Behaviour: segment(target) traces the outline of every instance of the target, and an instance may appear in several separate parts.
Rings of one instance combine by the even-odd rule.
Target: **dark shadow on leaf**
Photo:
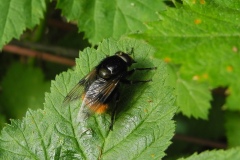
[[[129,109],[134,106],[134,103],[132,107],[130,104],[132,103],[133,99],[134,96],[144,94],[140,92],[142,91],[142,90],[149,85],[151,85],[152,82],[147,82],[145,83],[141,83],[135,84],[129,85],[131,84],[121,84],[120,87],[120,102],[119,100],[116,116],[116,120]],[[148,80],[152,78],[151,74],[154,74],[152,73],[156,71],[154,70],[148,70],[144,71],[135,71],[133,75],[128,78],[130,80]],[[144,68],[155,67],[151,62],[151,61],[144,59],[139,59],[135,60],[138,62],[139,60],[139,63],[130,68]]]

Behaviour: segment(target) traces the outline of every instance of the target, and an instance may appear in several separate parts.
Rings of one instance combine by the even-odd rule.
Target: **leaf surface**
[[[240,149],[238,148],[233,148],[235,149],[224,150],[220,150],[206,151],[200,154],[198,154],[196,153],[191,156],[187,158],[181,158],[178,160],[230,160],[228,159],[234,160],[238,160],[240,157],[240,151],[239,153]]]
[[[46,94],[44,110],[33,111],[29,110],[23,121],[13,120],[11,125],[3,128],[0,143],[0,154],[1,158],[9,159],[13,158],[40,159],[100,159],[98,158],[107,159],[136,159],[163,158],[165,149],[169,146],[174,130],[174,124],[172,118],[176,110],[174,103],[173,89],[165,85],[164,81],[167,75],[166,68],[163,62],[152,57],[154,50],[145,43],[128,39],[117,41],[107,40],[100,44],[97,50],[91,49],[87,49],[80,53],[80,57],[76,60],[77,64],[74,71],[70,70],[56,77],[56,81],[53,81],[51,85],[51,92]],[[159,69],[145,72],[137,72],[130,78],[135,79],[148,79],[152,78],[153,81],[148,83],[129,86],[122,86],[121,98],[119,104],[119,108],[113,128],[113,131],[109,131],[110,117],[108,114],[90,116],[87,120],[87,129],[76,121],[81,101],[80,99],[65,106],[62,105],[63,99],[75,84],[95,66],[107,55],[111,55],[120,50],[129,52],[132,47],[134,48],[134,58],[138,63],[132,67],[157,67]]]
[[[145,40],[154,47],[157,49],[155,56],[164,60],[169,63],[180,65],[179,74],[185,81],[194,81],[207,83],[209,90],[220,86],[229,87],[228,92],[229,95],[226,104],[226,108],[230,110],[240,110],[239,104],[240,82],[239,76],[240,74],[240,56],[239,52],[240,44],[240,27],[239,23],[240,17],[240,2],[237,0],[224,1],[214,0],[184,0],[182,6],[176,9],[168,8],[166,12],[161,12],[160,16],[161,21],[152,22],[148,24],[148,30],[141,34],[135,34],[134,36]],[[195,101],[195,103],[205,103],[204,101],[209,100],[208,95],[204,98],[199,97],[198,90],[191,90],[192,87],[188,87],[186,91],[190,94],[196,95],[200,101]],[[199,111],[199,117],[206,117],[208,112],[204,112],[205,116],[201,116]],[[201,89],[206,91],[206,86]],[[195,110],[196,105],[194,105],[193,110]],[[189,104],[181,104],[186,106]],[[183,110],[184,114],[188,114]],[[210,95],[210,92],[205,94]]]
[[[90,0],[86,1],[70,0],[62,0],[58,2],[57,7],[61,9],[63,14],[67,19],[72,21],[75,20],[79,27],[79,31],[84,31],[86,36],[93,45],[106,38],[112,37],[117,39],[124,34],[139,31],[145,30],[146,28],[145,23],[156,20],[158,19],[157,12],[164,10],[165,6],[163,0],[159,0],[151,1],[151,3],[147,0],[135,0],[131,1],[127,0],[118,0],[114,1],[102,0]]]
[[[48,1],[42,0],[20,0],[22,1],[16,0],[0,0],[0,8],[1,12],[0,25],[0,48],[2,48],[4,44],[8,43],[11,39],[15,38],[19,38],[23,31],[28,28],[32,28],[37,24],[41,21],[39,20],[43,18],[45,10],[46,10],[46,2]]]

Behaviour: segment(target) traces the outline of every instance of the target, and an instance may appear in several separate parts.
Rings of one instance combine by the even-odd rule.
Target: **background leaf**
[[[6,1],[4,0],[0,0],[0,8],[1,12],[0,25],[0,48],[2,48],[4,44],[8,42],[13,38],[19,38],[23,31],[28,28],[32,28],[37,24],[39,24],[40,20],[44,16],[44,12],[46,9],[46,0],[20,0],[22,1],[14,0],[10,0]]]
[[[183,159],[190,160],[230,160],[228,159],[236,160],[240,158],[240,151],[239,153],[240,149],[238,148],[233,148],[235,149],[224,150],[226,151],[222,150],[213,151],[209,152],[211,151],[206,151],[200,154],[199,155],[195,153],[195,154],[187,158],[181,158],[178,160],[185,160]]]
[[[155,56],[163,59],[167,62],[173,64],[180,64],[179,74],[184,80],[188,81],[207,82],[209,86],[208,88],[213,88],[221,86],[229,86],[228,92],[229,96],[226,103],[226,108],[233,110],[240,110],[238,97],[240,90],[238,74],[240,74],[239,66],[240,67],[239,43],[240,39],[240,25],[239,27],[240,11],[236,8],[240,8],[240,4],[238,0],[224,1],[226,5],[223,5],[222,1],[212,0],[197,1],[185,0],[181,8],[177,9],[168,8],[166,12],[162,12],[160,17],[163,21],[158,21],[148,24],[149,28],[145,33],[134,36],[145,40],[157,49]],[[209,101],[208,95],[204,98],[198,97],[198,103],[206,103],[203,101]],[[207,112],[205,111],[203,116],[200,111],[198,117],[207,117]],[[200,96],[196,92],[192,90],[188,90],[189,94],[192,91],[192,95]],[[198,105],[193,105],[193,111]],[[185,115],[189,114],[182,110],[182,111]],[[202,90],[206,90],[203,87]],[[205,93],[209,95],[211,93]],[[210,107],[205,107],[206,109]]]
[[[50,84],[49,82],[45,81],[44,80],[44,76],[42,72],[39,68],[34,67],[31,65],[26,65],[19,63],[13,63],[8,69],[8,70],[5,77],[4,78],[1,83],[2,88],[2,92],[0,95],[0,104],[2,104],[3,112],[5,112],[9,117],[14,118],[22,118],[25,114],[28,108],[36,109],[39,108],[43,108],[44,97],[44,93],[49,90]]]
[[[51,87],[51,93],[46,94],[45,103],[45,109],[36,111],[28,111],[26,117],[21,121],[12,121],[12,124],[3,129],[0,142],[0,157],[6,159],[13,158],[46,159],[60,158],[81,159],[97,159],[100,157],[103,159],[115,158],[122,159],[131,158],[129,159],[138,158],[143,159],[156,158],[158,159],[164,156],[164,151],[170,143],[174,130],[174,125],[172,120],[171,120],[176,109],[173,105],[174,101],[173,90],[163,84],[167,74],[165,66],[162,61],[152,58],[153,50],[145,43],[133,40],[126,39],[118,42],[111,40],[107,40],[100,44],[97,50],[91,49],[86,49],[77,60],[77,65],[75,70],[66,72],[56,77],[56,81],[52,82]],[[134,57],[138,63],[134,67],[140,67],[158,66],[157,70],[146,72],[138,72],[131,78],[146,79],[152,78],[154,82],[140,85],[126,86],[123,88],[124,92],[121,97],[120,104],[121,109],[117,115],[113,131],[109,132],[110,115],[97,115],[91,116],[88,120],[88,128],[87,132],[82,133],[82,126],[77,123],[76,119],[81,101],[77,101],[67,106],[62,106],[62,101],[71,88],[103,58],[107,55],[113,55],[117,50],[127,51],[134,46]]]
[[[96,0],[80,1],[70,0],[62,0],[57,2],[57,8],[60,8],[62,10],[62,14],[69,20],[73,21],[74,19],[77,23],[80,31],[84,31],[86,38],[88,38],[90,43],[95,44],[104,39],[109,37],[116,38],[120,38],[121,35],[132,32],[141,31],[146,29],[145,23],[151,21],[158,20],[157,13],[165,9],[164,0],[159,0],[151,1],[151,3],[147,0],[132,0],[134,1],[124,0],[111,1],[103,0],[100,1]]]
[[[168,72],[170,73],[166,81],[167,84],[176,88],[175,93],[177,95],[177,99],[176,103],[179,107],[179,109],[185,116],[189,117],[193,116],[195,118],[201,118],[206,120],[208,117],[209,109],[211,106],[209,102],[212,98],[211,94],[209,91],[209,85],[205,84],[191,80],[187,80],[181,77],[180,76],[178,67],[175,66],[171,64],[169,64],[167,68]]]
[[[196,118],[198,118],[207,119],[208,111],[211,106],[209,103],[210,99],[211,101],[211,96],[209,92],[208,86],[203,84],[198,83],[190,80],[186,80],[179,78],[177,81],[177,91],[176,91],[178,96],[177,100],[177,104],[180,106],[180,110],[184,113],[183,114],[189,117],[192,116]]]

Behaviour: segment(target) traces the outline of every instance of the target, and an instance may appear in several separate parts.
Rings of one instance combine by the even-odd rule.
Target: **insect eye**
[[[111,74],[109,70],[103,68],[99,70],[99,76],[105,79],[107,78],[111,78],[110,77]]]

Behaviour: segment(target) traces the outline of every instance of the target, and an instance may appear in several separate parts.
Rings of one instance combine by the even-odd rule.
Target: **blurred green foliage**
[[[11,64],[8,69],[5,76],[4,77],[1,82],[1,86],[2,88],[0,96],[0,102],[2,110],[7,116],[15,119],[17,118],[18,119],[22,118],[25,114],[27,109],[29,108],[34,109],[43,108],[44,97],[44,93],[48,91],[50,86],[50,82],[44,79],[44,75],[40,68],[33,67],[31,64],[22,64],[17,62]]]

